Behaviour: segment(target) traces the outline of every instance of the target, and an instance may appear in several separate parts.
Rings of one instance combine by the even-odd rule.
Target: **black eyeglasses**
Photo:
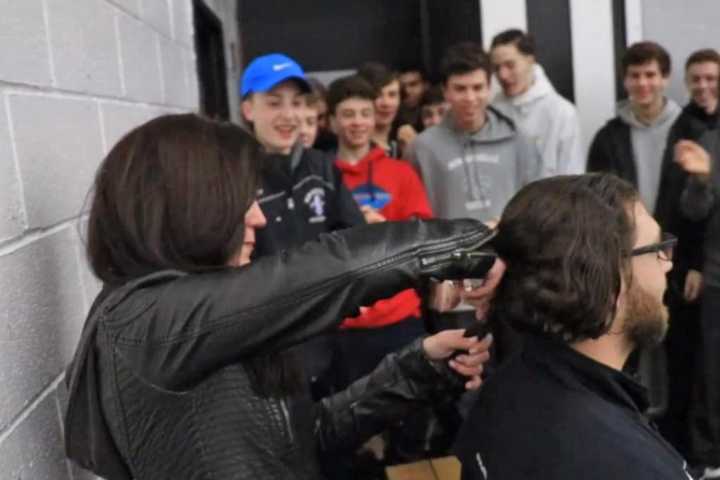
[[[662,239],[660,242],[641,247],[636,248],[631,251],[631,256],[637,256],[651,253],[655,253],[660,260],[671,261],[673,257],[673,251],[678,241],[677,237],[668,233],[662,233]]]

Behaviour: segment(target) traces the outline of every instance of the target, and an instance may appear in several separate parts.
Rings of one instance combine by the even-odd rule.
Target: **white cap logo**
[[[272,71],[278,72],[283,70],[287,68],[292,66],[292,64],[288,62],[284,62],[286,63],[277,64],[273,65],[272,69],[274,70]]]

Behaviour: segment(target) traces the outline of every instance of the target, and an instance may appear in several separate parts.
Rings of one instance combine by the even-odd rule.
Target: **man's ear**
[[[246,99],[241,102],[241,109],[244,120],[251,123],[254,121],[254,108],[252,97]]]

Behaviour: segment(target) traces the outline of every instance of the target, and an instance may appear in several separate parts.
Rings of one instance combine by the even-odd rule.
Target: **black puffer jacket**
[[[353,447],[422,404],[450,399],[462,390],[462,381],[441,362],[428,362],[418,341],[399,354],[388,356],[373,373],[316,405],[314,418],[305,423],[316,443],[308,449],[298,443],[297,419],[291,419],[285,398],[260,398],[251,387],[243,362],[257,353],[284,349],[332,327],[341,319],[354,314],[358,307],[415,285],[428,276],[446,277],[474,276],[471,260],[459,260],[452,252],[477,249],[488,239],[488,229],[472,220],[375,224],[322,236],[320,240],[277,256],[260,259],[246,267],[205,274],[184,275],[178,272],[161,272],[116,290],[93,308],[68,375],[70,397],[65,419],[67,456],[110,480],[217,479],[318,479],[317,455]]]

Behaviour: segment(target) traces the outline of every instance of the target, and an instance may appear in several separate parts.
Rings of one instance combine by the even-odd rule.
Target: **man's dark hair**
[[[366,62],[359,67],[357,71],[357,75],[363,78],[375,89],[379,92],[385,87],[394,81],[397,81],[399,77],[398,73],[390,69],[384,64],[377,62]]]
[[[492,74],[492,66],[489,58],[480,44],[473,42],[462,42],[448,48],[440,63],[439,72],[440,70],[441,83],[446,84],[449,76],[466,74],[477,70],[481,70],[485,72],[489,80]]]
[[[425,79],[427,78],[427,72],[423,67],[418,64],[414,63],[407,63],[400,65],[398,70],[399,74],[403,74],[408,73],[415,72],[419,73],[422,78]]]
[[[349,75],[351,76],[342,77],[333,81],[330,85],[328,89],[327,99],[328,111],[331,115],[335,115],[337,106],[342,102],[350,98],[357,98],[367,100],[374,102],[378,95],[378,90],[371,85],[367,80],[359,75]]]
[[[161,116],[127,133],[111,150],[99,168],[95,180],[88,224],[87,253],[94,273],[106,284],[119,284],[158,270],[173,269],[189,272],[199,272],[223,267],[242,245],[244,234],[244,217],[255,198],[260,147],[251,134],[232,124],[216,122],[191,114]]]
[[[535,55],[535,42],[532,35],[519,29],[508,29],[494,36],[491,43],[491,50],[498,46],[511,44],[516,46],[519,52],[525,55]]]
[[[616,300],[620,292],[622,279],[630,280],[630,256],[635,240],[634,205],[639,195],[632,185],[610,174],[587,174],[581,175],[552,177],[534,182],[521,189],[510,201],[502,214],[494,244],[499,256],[507,263],[507,270],[493,300],[491,322],[510,322],[516,329],[554,336],[566,342],[597,338],[608,331],[615,317]]]
[[[430,105],[436,105],[444,103],[445,99],[441,87],[438,85],[433,85],[425,91],[419,103],[420,108]]]
[[[641,65],[654,61],[658,63],[661,73],[663,77],[669,77],[671,70],[671,59],[669,54],[662,46],[655,42],[651,41],[643,41],[632,44],[623,55],[621,64],[623,76],[626,74],[629,67]]]
[[[690,55],[686,61],[685,66],[685,70],[688,70],[691,65],[701,63],[712,62],[718,64],[720,67],[720,54],[714,49],[708,48],[706,49],[701,49],[694,52]]]

